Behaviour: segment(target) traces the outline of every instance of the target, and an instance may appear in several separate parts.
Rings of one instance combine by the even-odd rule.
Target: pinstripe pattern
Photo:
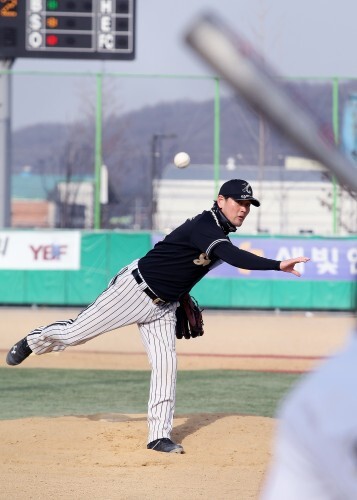
[[[148,405],[148,415],[149,437],[148,442],[164,437],[170,437],[172,429],[173,418],[175,406],[177,360],[175,346],[176,337],[175,333],[176,315],[175,317],[176,305],[168,304],[168,312],[151,323],[141,323],[139,326],[143,342],[147,352],[152,369],[151,376],[150,393]]]
[[[61,351],[70,346],[82,344],[106,332],[134,323],[138,324],[141,335],[152,369],[151,374],[150,393],[148,405],[148,423],[149,433],[148,442],[165,437],[169,437],[172,429],[175,400],[177,364],[175,346],[176,302],[159,305],[155,305],[151,299],[142,290],[147,286],[144,280],[139,286],[130,272],[137,267],[137,260],[122,270],[110,281],[107,289],[91,304],[78,315],[76,319],[55,322],[47,326],[39,327],[28,334],[27,339],[29,345],[33,352],[39,355],[54,351]]]

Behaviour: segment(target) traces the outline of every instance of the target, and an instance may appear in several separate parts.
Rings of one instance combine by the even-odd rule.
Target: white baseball
[[[180,152],[176,154],[174,158],[174,163],[176,167],[180,168],[184,168],[190,165],[190,156],[185,152]]]

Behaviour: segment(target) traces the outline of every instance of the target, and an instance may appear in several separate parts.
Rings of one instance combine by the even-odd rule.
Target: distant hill
[[[109,169],[112,199],[118,212],[125,213],[138,200],[145,205],[150,195],[151,173],[154,164],[159,175],[177,151],[188,151],[194,164],[212,164],[214,147],[214,100],[199,102],[185,100],[158,104],[117,116],[111,115],[103,121],[103,160]],[[94,156],[95,130],[93,121],[79,122],[70,126],[61,124],[41,124],[19,130],[13,133],[12,150],[13,173],[19,173],[25,165],[30,165],[34,173],[64,174],[69,177],[75,174],[92,174],[94,170]],[[260,128],[259,117],[237,97],[223,97],[220,103],[220,160],[224,165],[230,156],[243,165],[278,165],[286,155],[302,154],[297,148],[266,124]],[[299,96],[319,118],[325,129],[332,133],[332,87],[330,83],[302,82],[293,81],[285,84],[289,91]],[[340,119],[342,115],[344,101],[352,90],[352,83],[347,82],[340,85]],[[155,142],[155,158],[153,154],[154,136],[159,134],[176,134],[174,138],[156,137]],[[259,138],[263,129],[265,138],[265,147],[259,149]]]
[[[213,146],[213,130],[214,108],[213,101],[199,102],[186,100],[159,104],[111,118],[111,126],[122,130],[122,135],[126,143],[136,147],[144,154],[150,155],[150,141],[154,133],[174,133],[178,136],[171,142],[174,150],[183,149],[189,151],[194,161],[198,163],[212,162]],[[223,163],[228,156],[240,153],[247,163],[258,163],[258,117],[239,99],[231,97],[223,97],[220,105],[221,127],[221,158]],[[31,163],[35,171],[39,168],[38,164],[54,151],[58,151],[68,138],[68,125],[44,123],[17,130],[13,136],[13,168],[18,171],[23,165]],[[321,122],[331,127],[332,113],[332,89],[330,83],[298,82],[285,83],[289,91],[300,96],[311,110],[320,118]],[[278,154],[291,153],[293,147],[269,128],[266,149],[266,163],[275,163]],[[340,85],[340,112],[342,112],[343,101],[353,89],[352,83],[348,82]],[[170,152],[169,142],[165,140],[164,159],[168,161]]]

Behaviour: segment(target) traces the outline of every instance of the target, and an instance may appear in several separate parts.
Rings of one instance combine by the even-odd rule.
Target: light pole
[[[11,151],[10,147],[11,133],[11,102],[12,80],[12,76],[10,72],[14,59],[1,59],[0,62],[0,227],[11,227]],[[10,9],[11,4],[8,4]]]
[[[171,139],[176,137],[176,134],[170,134],[156,133],[152,135],[151,146],[151,158],[150,187],[151,191],[150,196],[150,228],[155,230],[155,221],[157,210],[157,185],[156,181],[161,178],[161,168],[158,172],[158,160],[161,160],[161,144],[163,139]]]

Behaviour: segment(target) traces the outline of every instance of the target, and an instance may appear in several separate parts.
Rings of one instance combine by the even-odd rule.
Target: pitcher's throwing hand
[[[284,272],[291,273],[299,277],[301,276],[301,273],[294,269],[294,266],[299,263],[305,263],[307,262],[311,259],[306,257],[300,256],[302,257],[298,257],[281,261],[280,266],[280,270]]]

